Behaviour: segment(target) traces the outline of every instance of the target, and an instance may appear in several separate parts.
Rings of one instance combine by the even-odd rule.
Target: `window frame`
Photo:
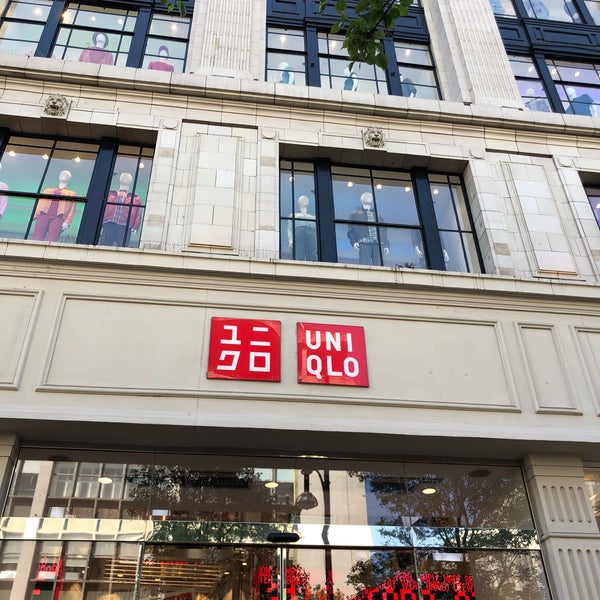
[[[132,202],[124,205],[128,208],[127,226],[131,223],[131,216],[137,208],[140,212],[139,230],[141,234],[147,203],[147,189],[146,200],[138,206],[132,199],[137,196],[136,186],[139,176],[139,163],[148,159],[148,152],[152,152],[151,160],[154,161],[154,145],[149,144],[122,142],[114,138],[103,138],[99,140],[15,133],[13,136],[8,129],[2,128],[0,132],[0,160],[4,160],[6,150],[12,138],[48,140],[53,146],[61,142],[77,144],[88,144],[98,146],[87,190],[87,194],[83,196],[70,196],[69,201],[76,203],[76,207],[83,206],[79,228],[75,235],[75,244],[100,245],[105,209],[109,205],[108,196],[113,180],[113,172],[117,165],[117,160],[133,156],[132,154],[120,152],[120,148],[138,148],[138,167],[131,183]],[[34,199],[31,209],[28,223],[22,237],[16,239],[32,240],[31,235],[33,228],[34,214],[40,199],[52,199],[56,197],[39,191],[27,191],[15,189],[9,189],[3,192],[7,197],[10,207],[10,198],[19,198]],[[127,235],[125,244],[116,244],[120,247],[138,247],[139,244],[129,246],[129,236]],[[46,243],[69,243],[58,241],[46,241]],[[0,221],[0,238],[2,230],[2,221]]]
[[[140,0],[136,2],[125,0],[121,2],[117,1],[102,4],[101,8],[137,11],[134,25],[130,38],[131,38],[125,66],[136,68],[143,68],[147,45],[150,39],[168,39],[164,36],[151,34],[151,29],[152,20],[155,15],[170,15],[160,3],[149,0]],[[97,29],[65,24],[61,20],[70,3],[86,6],[85,0],[78,2],[71,0],[54,0],[43,28],[35,50],[32,55],[38,57],[52,57],[54,49],[57,45],[59,33],[68,27],[71,31],[94,31]],[[185,0],[186,16],[189,20],[187,37],[182,39],[175,38],[180,44],[183,40],[186,46],[181,73],[185,71],[189,47],[189,31],[191,27],[191,18],[194,4],[193,0]],[[14,18],[7,15],[14,4],[9,0],[0,20],[0,26],[9,23],[35,23],[22,18]],[[97,28],[100,33],[111,33],[111,29]]]
[[[393,268],[400,267],[447,271],[448,258],[442,243],[442,234],[447,232],[460,234],[464,257],[467,265],[476,260],[475,268],[466,272],[478,274],[485,271],[464,182],[460,175],[429,170],[423,167],[415,167],[401,172],[410,175],[415,197],[415,204],[419,221],[418,225],[377,221],[376,227],[398,230],[416,230],[420,232],[423,245],[422,249],[425,267],[421,267],[409,264],[386,266]],[[351,222],[349,218],[341,218],[335,214],[335,202],[332,169],[339,168],[347,168],[365,171],[364,176],[374,180],[373,171],[382,172],[398,173],[398,170],[337,163],[333,163],[327,159],[306,160],[286,158],[284,153],[280,162],[280,206],[279,210],[280,236],[280,257],[285,258],[284,238],[286,238],[288,225],[295,222],[293,215],[298,194],[292,186],[292,213],[283,206],[282,182],[287,178],[293,178],[294,163],[314,164],[314,191],[312,203],[315,213],[317,240],[317,262],[326,262],[339,263],[336,229],[338,225],[345,227]],[[464,201],[463,205],[470,228],[458,227],[454,229],[439,227],[430,176],[452,177],[458,179]],[[471,236],[476,256],[472,256],[465,248],[465,234]],[[289,170],[281,167],[287,163],[291,166]],[[296,260],[293,246],[291,260]],[[340,263],[353,265],[355,263]]]

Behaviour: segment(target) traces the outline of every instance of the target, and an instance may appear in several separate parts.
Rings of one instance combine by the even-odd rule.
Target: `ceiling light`
[[[347,184],[348,187],[353,187],[353,185],[354,185],[352,181],[348,181]]]
[[[579,77],[580,75],[580,71],[575,71],[574,76],[575,77]]]
[[[266,488],[271,489],[277,488],[279,484],[275,481],[269,481],[264,484]]]
[[[439,189],[438,188],[434,188],[433,190],[433,194],[436,195],[440,194],[439,193]]]
[[[379,190],[381,190],[383,186],[382,187],[382,183],[381,185],[380,183],[376,185],[376,189]]]
[[[82,159],[78,156],[77,156],[74,158],[74,162],[79,163],[81,160]]]
[[[422,494],[427,495],[431,495],[437,493],[437,492],[436,488],[431,487],[427,487],[422,490]]]
[[[102,484],[109,484],[113,482],[113,479],[107,476],[100,476],[97,481]]]
[[[285,44],[286,40],[287,39],[285,35],[281,35],[280,38],[280,42],[283,44]]]
[[[411,187],[410,186],[406,186],[404,189],[404,191],[408,193],[409,192],[411,191]]]

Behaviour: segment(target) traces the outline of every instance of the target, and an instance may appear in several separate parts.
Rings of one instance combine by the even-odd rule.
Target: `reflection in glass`
[[[434,99],[440,99],[439,92],[432,58],[428,46],[416,44],[411,44],[403,42],[395,42],[395,46],[396,56],[401,83],[402,95],[409,97],[414,97]]]
[[[349,91],[358,91],[385,94],[389,93],[385,71],[379,67],[358,62],[353,63],[351,70],[347,50],[343,46],[343,36],[319,32],[318,39],[321,82],[321,87]]]
[[[280,226],[280,254],[281,258],[306,261],[318,261],[317,206],[315,192],[314,168],[312,164],[298,161],[282,161],[280,171],[280,213],[281,217]]]
[[[581,23],[582,20],[572,0],[524,0],[525,8],[529,17],[539,19],[544,19],[577,23]]]
[[[511,0],[490,0],[490,4],[495,16],[513,17],[517,16],[515,10]]]
[[[300,30],[287,29],[270,27],[267,34],[267,81],[281,83],[289,85],[306,85],[304,32]]]
[[[594,516],[600,529],[600,468],[589,468],[584,470],[584,476],[589,500],[592,506]]]

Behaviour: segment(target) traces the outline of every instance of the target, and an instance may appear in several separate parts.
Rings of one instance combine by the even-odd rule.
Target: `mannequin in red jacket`
[[[114,63],[114,55],[109,51],[106,48],[109,42],[108,36],[104,33],[100,32],[95,32],[92,37],[93,46],[87,48],[82,51],[78,61],[83,62],[113,65]]]
[[[64,200],[56,200],[48,198],[40,198],[37,203],[34,214],[35,224],[31,239],[36,240],[58,241],[60,234],[70,226],[75,212],[76,204],[74,201]],[[76,196],[76,192],[67,188],[72,176],[69,170],[62,170],[59,175],[59,181],[58,186],[44,189],[42,194],[50,194],[58,196]]]
[[[172,72],[174,71],[174,66],[167,62],[169,55],[169,51],[167,47],[163,45],[159,48],[158,52],[159,60],[153,61],[149,63],[147,68],[153,70],[158,70]]]
[[[141,219],[141,201],[138,195],[129,192],[133,178],[130,173],[121,173],[119,181],[120,185],[118,190],[110,190],[107,197],[100,240],[100,245],[117,246],[127,246],[132,233],[136,232],[139,227]]]

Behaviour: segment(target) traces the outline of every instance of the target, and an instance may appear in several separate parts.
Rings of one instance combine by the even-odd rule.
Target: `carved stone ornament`
[[[43,111],[44,115],[56,117],[62,117],[66,116],[69,106],[69,102],[65,96],[57,94],[53,94],[48,97],[45,102]]]
[[[363,131],[363,140],[365,147],[374,148],[384,148],[385,144],[384,136],[382,128],[371,127]]]

